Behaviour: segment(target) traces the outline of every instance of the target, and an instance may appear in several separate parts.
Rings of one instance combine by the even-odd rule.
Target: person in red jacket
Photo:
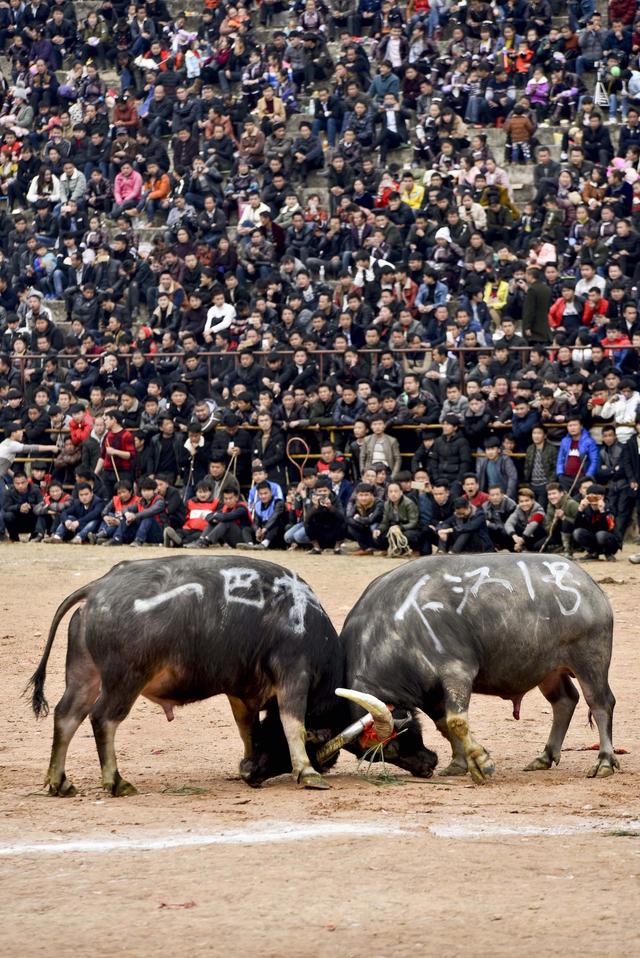
[[[69,426],[70,436],[74,446],[79,446],[83,442],[90,437],[93,426],[93,419],[87,411],[85,405],[78,403],[71,406],[69,410],[70,416]]]
[[[214,498],[213,492],[210,483],[203,480],[196,485],[195,496],[187,501],[187,517],[181,530],[167,526],[164,531],[164,545],[168,548],[181,548],[185,543],[189,544],[198,540],[206,529],[211,516],[218,508],[219,500]]]
[[[610,0],[607,8],[609,24],[613,24],[613,21],[620,20],[626,26],[633,23],[637,10],[637,4],[636,0]]]
[[[247,505],[241,501],[239,493],[235,490],[224,490],[223,495],[223,506],[210,514],[205,529],[196,541],[189,543],[185,548],[196,549],[207,548],[212,545],[220,545],[227,544],[234,548],[241,542],[250,542],[252,538],[252,524],[250,515]]]
[[[593,287],[589,292],[583,309],[582,320],[583,325],[589,327],[597,324],[598,319],[606,316],[609,304],[607,300],[603,297],[601,292],[597,287]]]
[[[88,539],[92,544],[103,545],[113,538],[119,526],[126,508],[138,505],[140,498],[134,494],[131,480],[125,479],[116,484],[113,497],[102,511],[102,522],[96,534],[90,532]]]
[[[112,497],[115,484],[122,478],[133,476],[135,463],[135,447],[133,435],[122,427],[123,415],[118,410],[110,409],[103,414],[107,430],[102,443],[101,454],[95,469],[96,474],[100,474],[108,495]]]

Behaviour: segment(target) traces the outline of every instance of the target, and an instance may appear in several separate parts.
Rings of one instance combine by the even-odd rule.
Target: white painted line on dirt
[[[455,822],[431,825],[428,830],[438,838],[462,839],[512,836],[519,837],[548,837],[621,830],[640,834],[640,820],[613,820],[593,819],[591,820],[578,820],[550,825],[534,824],[522,824],[506,825],[487,821]]]
[[[349,836],[358,838],[396,836],[409,833],[404,829],[394,825],[381,825],[352,822],[295,823],[279,822],[267,822],[254,827],[221,830],[213,833],[177,833],[134,837],[82,838],[49,842],[0,844],[0,857],[43,855],[70,853],[102,854],[114,851],[151,851],[185,847],[195,847],[211,845],[245,845],[302,841],[323,838],[332,838]]]

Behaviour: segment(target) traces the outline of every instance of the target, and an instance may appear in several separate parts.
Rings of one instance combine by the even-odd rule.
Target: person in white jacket
[[[37,175],[31,181],[27,194],[27,200],[29,204],[35,205],[37,201],[44,200],[56,205],[60,200],[60,181],[47,167],[43,167]]]
[[[619,442],[625,444],[635,433],[635,426],[636,413],[640,408],[640,392],[636,391],[634,381],[630,379],[622,379],[619,387],[620,391],[603,405],[600,414],[603,419],[608,419],[612,417],[616,427],[616,436]]]
[[[203,332],[203,336],[206,342],[210,343],[217,332],[227,329],[232,325],[236,317],[236,308],[231,304],[226,302],[224,298],[224,291],[220,289],[213,292],[212,304],[208,311],[206,320]]]

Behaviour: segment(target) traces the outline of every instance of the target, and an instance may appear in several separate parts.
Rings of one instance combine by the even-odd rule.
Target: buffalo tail
[[[23,696],[31,689],[31,703],[36,718],[45,717],[49,714],[49,706],[44,693],[44,686],[48,661],[58,626],[66,613],[75,605],[87,597],[90,586],[84,586],[67,597],[60,605],[56,611],[50,628],[46,645],[38,667],[30,679],[24,691]]]

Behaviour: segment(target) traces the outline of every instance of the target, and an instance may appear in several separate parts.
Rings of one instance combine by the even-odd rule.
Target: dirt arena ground
[[[499,767],[493,783],[479,788],[466,779],[401,780],[401,784],[377,784],[361,779],[354,758],[343,757],[332,775],[330,792],[301,792],[283,777],[254,792],[236,776],[241,745],[225,698],[182,709],[170,726],[159,707],[140,700],[118,734],[119,768],[139,789],[138,796],[116,800],[101,793],[95,749],[88,722],[72,743],[67,770],[80,792],[72,799],[49,799],[42,788],[52,734],[52,718],[36,723],[20,693],[40,657],[51,617],[62,598],[82,583],[103,574],[122,554],[94,548],[5,545],[0,549],[0,883],[0,955],[23,957],[57,954],[147,956],[165,954],[275,958],[401,958],[426,955],[627,956],[640,955],[640,690],[638,617],[640,566],[599,564],[589,569],[596,579],[625,580],[604,585],[617,615],[611,682],[616,696],[615,744],[630,751],[621,757],[623,772],[605,781],[584,778],[596,755],[583,749],[596,741],[581,700],[558,769],[527,775],[520,769],[542,749],[551,720],[549,706],[536,690],[524,700],[520,723],[512,719],[508,702],[475,698],[472,713],[474,728]],[[287,555],[277,557],[301,574],[317,592],[337,626],[369,580],[395,564],[387,560]],[[65,634],[61,629],[51,657],[47,687],[49,702],[57,702],[63,687]],[[446,759],[444,743],[428,723],[425,738]]]

